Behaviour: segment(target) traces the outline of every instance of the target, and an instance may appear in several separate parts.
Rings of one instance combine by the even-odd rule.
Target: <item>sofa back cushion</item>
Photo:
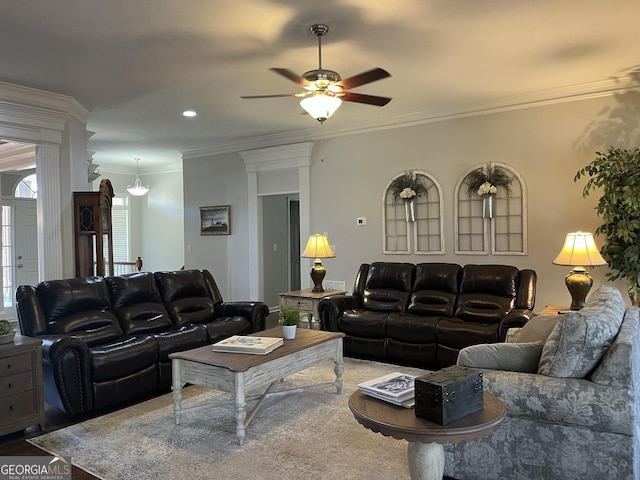
[[[37,285],[35,289],[36,296],[46,322],[47,328],[46,334],[72,334],[83,340],[90,346],[99,345],[117,340],[123,337],[123,332],[112,308],[106,283],[103,278],[94,277],[44,281]]]
[[[375,262],[370,265],[364,290],[363,306],[365,310],[384,312],[401,312],[405,311],[412,286],[415,267],[413,264],[405,263],[381,262]]]
[[[456,303],[460,276],[462,269],[461,265],[446,263],[422,263],[416,265],[414,283],[407,311],[415,315],[428,316],[443,316],[452,317]]]
[[[162,299],[174,325],[180,327],[184,325],[209,323],[214,319],[215,303],[211,295],[211,291],[201,270],[183,270],[167,272],[155,272],[155,276]]]
[[[510,310],[514,309],[517,292],[519,271],[516,267],[503,265],[476,265],[470,264],[463,268],[460,290],[454,315],[466,321],[485,323],[499,323]]]
[[[619,291],[611,286],[603,285],[589,297],[584,308],[579,311],[567,313],[562,316],[545,342],[538,368],[538,373],[548,376],[566,378],[585,378],[594,371],[611,344],[617,336],[624,318],[625,304]]]
[[[125,334],[130,335],[136,334],[162,332],[170,329],[173,325],[157,287],[154,275],[148,272],[138,272],[115,277],[104,278],[108,286],[112,305],[122,328]]]

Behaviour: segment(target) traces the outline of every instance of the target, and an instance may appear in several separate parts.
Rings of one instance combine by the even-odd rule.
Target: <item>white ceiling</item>
[[[640,73],[639,36],[640,2],[636,0],[399,0],[374,2],[370,0],[31,0],[23,1],[1,0],[0,5],[0,80],[71,96],[89,111],[88,129],[95,133],[88,142],[96,164],[132,165],[138,156],[141,170],[150,164],[179,163],[182,153],[206,150],[232,151],[239,145],[255,147],[313,138],[390,123],[400,123],[529,99],[551,98],[600,88],[603,83],[635,77]],[[394,97],[385,108],[346,102],[323,126],[304,114],[295,98],[244,100],[239,96],[298,92],[300,87],[267,69],[280,66],[301,74],[317,67],[317,39],[307,30],[313,23],[327,23],[331,29],[323,41],[323,67],[336,70],[345,78],[379,66],[387,70],[393,77],[354,89],[355,92]],[[183,118],[181,112],[189,107],[199,112],[196,118]]]

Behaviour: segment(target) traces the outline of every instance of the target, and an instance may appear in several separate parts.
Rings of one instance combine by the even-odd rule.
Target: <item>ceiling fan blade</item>
[[[242,99],[252,99],[269,98],[290,97],[294,97],[298,95],[294,93],[290,93],[292,94],[279,94],[265,95],[245,96],[241,96]]]
[[[270,68],[270,70],[286,78],[300,86],[303,87],[306,85],[306,82],[300,78],[300,76],[289,70],[284,68]]]
[[[338,82],[346,90],[347,90],[391,76],[387,71],[381,68],[376,68],[371,70],[351,77]]]
[[[350,92],[346,92],[343,96],[340,97],[343,101],[354,102],[372,105],[377,106],[383,106],[389,103],[392,99],[388,97],[384,97],[371,95],[362,94]]]

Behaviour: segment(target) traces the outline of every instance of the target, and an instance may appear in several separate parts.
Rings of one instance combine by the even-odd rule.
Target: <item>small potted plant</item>
[[[9,343],[13,341],[15,336],[15,330],[12,324],[3,318],[0,322],[0,344]]]
[[[280,303],[279,306],[279,321],[283,328],[283,335],[284,339],[291,339],[295,338],[296,330],[300,323],[301,313],[299,309],[291,308],[287,308],[284,304]]]

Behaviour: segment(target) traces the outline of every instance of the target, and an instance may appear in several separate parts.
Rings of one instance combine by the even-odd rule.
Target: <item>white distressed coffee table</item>
[[[335,387],[338,394],[342,391],[343,357],[342,333],[299,329],[294,340],[284,340],[284,345],[266,355],[260,355],[213,352],[211,345],[171,354],[173,373],[172,394],[173,398],[175,423],[180,424],[183,413],[224,405],[234,405],[236,421],[236,435],[240,445],[244,444],[245,430],[266,398],[299,392],[311,389]],[[336,378],[334,382],[307,386],[293,389],[273,391],[274,387],[284,378],[328,359],[334,359],[334,370]],[[186,408],[182,408],[182,387],[188,383],[202,386],[233,394],[233,399]],[[253,334],[254,336],[273,337],[282,337],[282,328],[278,327]],[[246,402],[258,399],[257,403],[248,411]]]

